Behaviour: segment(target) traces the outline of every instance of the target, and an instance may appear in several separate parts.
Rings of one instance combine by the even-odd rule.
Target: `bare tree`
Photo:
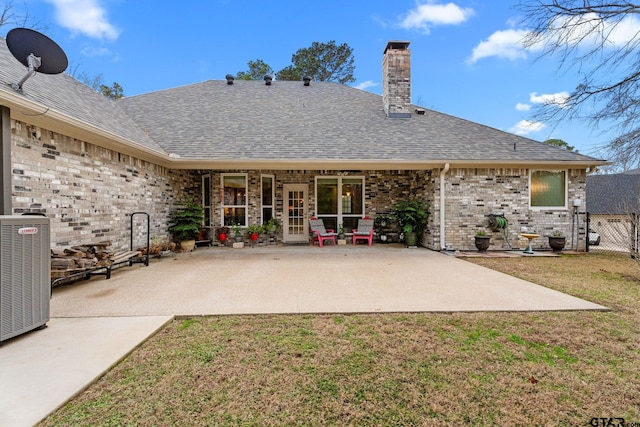
[[[40,30],[46,29],[46,26],[40,22],[36,22],[28,13],[21,14],[16,12],[13,1],[5,1],[3,6],[0,6],[0,27],[6,26],[21,27],[27,27]]]
[[[517,8],[524,14],[523,22],[530,30],[524,41],[525,47],[535,50],[541,50],[541,55],[559,59],[558,70],[575,71],[581,76],[581,81],[566,100],[550,102],[540,107],[535,113],[537,120],[554,121],[579,119],[587,121],[593,128],[613,132],[617,136],[610,141],[607,148],[612,152],[625,158],[627,164],[640,162],[640,29],[632,18],[640,15],[640,5],[625,1],[585,0],[522,0]]]

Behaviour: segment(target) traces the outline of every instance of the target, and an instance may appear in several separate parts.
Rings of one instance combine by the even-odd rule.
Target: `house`
[[[388,213],[396,202],[411,197],[428,202],[431,213],[423,241],[427,249],[474,249],[474,231],[487,228],[488,214],[504,214],[512,241],[525,226],[542,233],[553,228],[570,231],[573,201],[584,199],[587,172],[606,162],[411,104],[410,42],[389,41],[382,55],[383,96],[331,82],[257,81],[211,80],[113,101],[106,98],[67,75],[36,74],[25,83],[21,94],[10,87],[25,74],[25,68],[11,56],[3,42],[0,50],[0,95],[3,129],[3,156],[11,158],[2,175],[12,212],[40,211],[52,218],[52,245],[65,246],[105,237],[124,247],[129,243],[129,214],[142,211],[150,213],[152,235],[166,235],[166,224],[170,211],[187,195],[197,195],[206,209],[206,227],[237,223],[246,226],[275,217],[281,220],[283,242],[308,242],[308,218],[322,217],[329,228],[343,223],[346,231],[355,226],[358,219]],[[505,246],[502,233],[493,233],[493,248]]]
[[[590,228],[593,235],[597,237],[598,248],[606,250],[628,251],[632,249],[637,251],[638,247],[639,230],[637,228],[640,211],[640,168],[622,173],[602,175],[590,175],[587,179],[587,203],[586,207],[590,217]],[[592,244],[597,242],[592,240]]]

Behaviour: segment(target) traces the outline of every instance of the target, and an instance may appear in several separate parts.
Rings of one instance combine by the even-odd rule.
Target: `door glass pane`
[[[305,211],[304,191],[289,191],[288,194],[289,205],[288,220],[288,234],[293,235],[302,235],[308,232],[304,229]]]

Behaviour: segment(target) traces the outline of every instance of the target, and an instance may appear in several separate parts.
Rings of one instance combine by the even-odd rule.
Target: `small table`
[[[528,243],[527,246],[523,252],[523,253],[528,254],[532,254],[534,253],[532,249],[531,248],[531,241],[536,238],[541,237],[537,234],[529,233],[521,233],[521,236],[528,239]]]

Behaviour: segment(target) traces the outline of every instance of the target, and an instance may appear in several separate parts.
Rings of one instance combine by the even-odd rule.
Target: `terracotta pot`
[[[195,247],[195,239],[191,239],[193,240],[181,241],[180,243],[180,247],[185,251],[193,251]]]

